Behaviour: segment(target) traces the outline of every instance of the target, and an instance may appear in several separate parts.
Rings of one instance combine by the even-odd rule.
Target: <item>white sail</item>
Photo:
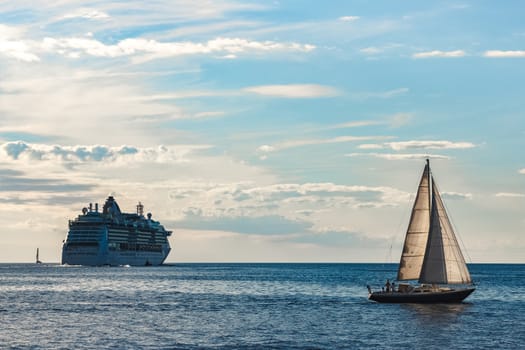
[[[428,241],[423,261],[423,265],[419,279],[419,283],[452,284],[464,284],[471,283],[471,278],[452,227],[436,184],[432,177],[432,208],[430,218],[431,223],[429,233]]]
[[[398,272],[397,280],[412,280],[420,278],[420,274],[426,247],[430,223],[430,202],[429,179],[429,166],[428,161],[423,172],[412,211],[411,216],[406,235]]]

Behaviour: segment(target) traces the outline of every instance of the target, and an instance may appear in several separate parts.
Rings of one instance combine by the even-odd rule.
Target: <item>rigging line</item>
[[[411,210],[412,206],[411,205],[415,199],[416,194],[412,193],[411,193],[408,201],[408,205],[406,205],[402,216],[400,216],[399,222],[397,226],[397,229],[391,234],[390,241],[389,250],[388,254],[389,262],[392,262],[392,252],[393,244],[397,241],[399,237],[402,233],[401,228],[404,222],[409,220],[406,220],[407,213]]]
[[[455,233],[455,236],[458,237],[462,247],[461,247],[464,252],[465,252],[467,257],[469,261],[469,263],[472,263],[472,260],[469,253],[455,224],[453,218],[449,215],[447,215],[450,222]],[[449,210],[449,209],[444,201],[442,201],[443,206],[444,206],[447,213],[451,212]]]

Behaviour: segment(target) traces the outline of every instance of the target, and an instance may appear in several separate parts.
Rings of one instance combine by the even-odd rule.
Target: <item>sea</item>
[[[377,290],[388,278],[395,279],[397,264],[287,264],[273,263],[265,264],[190,263],[148,267],[97,267],[63,266],[56,264],[0,264],[0,349],[525,349],[525,264],[470,264],[469,269],[478,289],[464,302],[459,304],[379,304],[367,300],[367,283]]]

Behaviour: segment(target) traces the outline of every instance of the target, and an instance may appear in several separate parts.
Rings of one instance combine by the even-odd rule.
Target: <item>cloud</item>
[[[257,94],[267,96],[286,98],[308,98],[331,97],[336,96],[340,94],[338,90],[332,87],[328,86],[312,84],[289,84],[285,85],[271,85],[255,86],[244,88],[243,91]]]
[[[462,142],[440,141],[406,141],[404,142],[395,142],[387,143],[386,145],[394,150],[419,149],[464,149],[473,148],[477,146],[469,142]]]
[[[366,47],[368,48],[363,48],[359,50],[361,53],[369,55],[373,55],[378,54],[384,51],[383,49],[375,47]]]
[[[10,140],[22,140],[31,142],[52,141],[63,144],[109,144],[116,146],[129,143],[148,145],[170,144],[181,135],[181,131],[175,128],[172,121],[182,119],[200,119],[228,111],[200,109],[209,105],[194,104],[181,107],[176,99],[156,99],[154,94],[144,86],[146,72],[136,71],[127,72],[128,66],[109,66],[99,71],[88,69],[65,67],[44,63],[46,70],[39,65],[24,65],[24,69],[7,69],[0,82],[0,135],[21,135],[5,137]],[[160,69],[152,72],[148,79],[157,79],[157,75],[164,74],[168,77],[179,72],[175,71],[164,72]],[[38,139],[25,137],[35,133],[38,129]],[[195,74],[192,70],[187,74]]]
[[[24,32],[25,32],[23,29],[16,27],[0,24],[0,40],[13,39],[17,39],[23,36]]]
[[[451,58],[462,57],[466,55],[466,53],[462,50],[449,51],[445,51],[433,50],[435,51],[422,52],[416,53],[411,56],[416,59],[425,58],[439,57],[446,58]]]
[[[101,20],[110,18],[110,16],[106,13],[105,12],[94,9],[79,9],[75,11],[67,14],[66,14],[61,17],[62,19],[66,19],[79,18]]]
[[[118,57],[142,55],[136,62],[160,58],[194,55],[202,55],[213,54],[219,57],[232,59],[243,53],[254,53],[259,54],[271,52],[309,52],[316,49],[315,45],[294,43],[295,42],[284,43],[272,41],[256,41],[239,38],[220,37],[204,42],[193,42],[189,41],[177,42],[161,42],[152,39],[136,38],[128,38],[109,45],[90,37],[72,37],[60,38],[46,37],[41,42],[20,40],[22,31],[12,27],[0,25],[0,53],[13,58],[27,62],[35,62],[40,60],[35,51],[43,50],[49,52],[54,52],[68,57],[77,58],[82,54],[98,57],[114,58]],[[90,19],[105,19],[109,17],[106,13],[95,10],[79,10],[61,18],[75,18],[80,17]],[[16,36],[19,40],[11,40]]]
[[[37,62],[41,59],[36,55],[34,53],[30,52],[30,48],[25,42],[21,41],[4,40],[0,39],[0,53],[8,57],[16,59],[25,62]]]
[[[179,209],[187,203],[188,207],[181,212],[183,217],[194,215],[205,217],[237,217],[248,216],[255,217],[282,216],[294,221],[301,220],[314,221],[317,214],[330,208],[355,208],[391,206],[407,200],[410,195],[402,191],[386,186],[379,186],[339,185],[332,183],[306,183],[302,184],[288,183],[279,183],[261,186],[250,183],[212,184],[182,184],[169,190],[169,198],[178,203]]]
[[[204,216],[198,210],[188,212],[183,220],[177,221],[173,224],[179,229],[215,230],[248,234],[273,235],[280,235],[298,233],[303,233],[309,230],[312,224],[307,222],[301,221],[291,220],[278,215],[255,217],[239,216],[241,217],[222,217]]]
[[[293,140],[279,143],[272,145],[262,145],[256,150],[261,153],[266,153],[278,151],[291,148],[314,145],[330,144],[339,143],[352,142],[376,139],[383,139],[389,137],[381,136],[341,136],[328,139],[311,139]]]
[[[391,142],[380,144],[367,144],[359,145],[358,148],[363,149],[382,149],[389,148],[396,151],[400,151],[410,149],[465,149],[477,147],[474,143],[466,142],[437,141],[404,141],[402,142]]]
[[[36,62],[40,61],[40,58],[34,54],[29,52],[27,47],[23,42],[18,42],[0,41],[0,54],[4,54],[5,56],[9,57],[25,62]]]
[[[40,60],[38,56],[31,52],[30,46],[25,42],[21,40],[25,32],[25,30],[15,27],[0,24],[0,54],[18,60],[25,62],[36,62]]]
[[[256,149],[260,152],[265,153],[273,152],[277,150],[276,148],[270,145],[263,145]]]
[[[362,150],[369,149],[383,149],[384,147],[383,145],[379,144],[362,144],[357,147],[360,149],[364,149]]]
[[[348,22],[352,22],[357,20],[361,18],[358,16],[341,16],[343,17],[339,17],[340,22],[341,21]]]
[[[449,192],[448,192],[441,192],[442,197],[446,199],[453,200],[468,200],[472,199],[472,194],[470,193]]]
[[[103,145],[89,145],[69,146],[38,144],[32,144],[21,141],[0,144],[0,160],[5,162],[26,161],[30,162],[39,161],[46,161],[71,164],[89,162],[135,162],[139,161],[144,162],[184,162],[186,155],[195,150],[209,148],[209,146],[160,146],[156,148],[140,148],[132,146],[126,146],[114,147]]]
[[[395,97],[406,94],[409,92],[409,88],[402,87],[404,88],[399,88],[382,92],[369,92],[353,93],[350,95],[354,98],[358,99],[379,98],[386,99]]]
[[[333,246],[335,247],[358,246],[362,248],[367,247],[377,247],[382,245],[381,239],[369,238],[361,234],[341,230],[339,231],[330,231],[310,233],[310,232],[301,235],[290,237],[292,241],[303,243],[309,243],[314,244],[317,246]]]
[[[399,154],[377,153],[352,153],[350,154],[346,154],[346,156],[351,157],[361,157],[365,156],[385,159],[390,160],[414,160],[429,159],[427,158],[434,159],[450,159],[451,157],[443,155],[431,154],[424,154],[420,153],[414,154]]]
[[[345,123],[338,124],[321,128],[323,127],[316,128],[316,130],[321,130],[319,129],[326,130],[338,129],[349,128],[353,128],[370,126],[375,125],[379,125],[384,124],[384,122],[371,120],[363,120],[359,121],[353,121]]]
[[[488,50],[490,51],[485,51],[483,55],[484,57],[495,58],[525,58],[525,51],[523,50],[508,51],[496,50]]]
[[[365,55],[372,56],[388,52],[393,50],[397,50],[406,46],[403,44],[393,42],[393,43],[386,44],[381,46],[371,46],[359,49],[360,53]]]
[[[94,186],[87,184],[79,184],[71,183],[64,179],[57,179],[50,178],[44,179],[38,178],[22,177],[0,176],[0,192],[30,192],[34,191],[39,192],[49,192],[53,193],[64,192],[68,192],[77,193],[92,190]]]
[[[109,57],[109,58],[142,54],[148,54],[147,59],[206,54],[230,54],[276,52],[294,51],[299,52],[308,52],[314,50],[315,46],[307,44],[291,43],[282,43],[271,41],[252,41],[240,38],[223,38],[221,37],[201,43],[197,42],[161,42],[154,40],[139,38],[128,38],[120,41],[116,44],[112,45],[107,45],[95,39],[78,37],[64,38],[57,39],[48,37],[43,40],[42,47],[46,50],[64,54],[79,53],[81,52],[88,55],[99,57]]]
[[[514,193],[504,192],[500,192],[495,194],[496,197],[511,198],[525,198],[525,194],[521,193]]]
[[[223,111],[208,111],[204,112],[200,112],[193,115],[192,119],[199,119],[210,118],[221,117],[225,115],[225,112]]]
[[[520,174],[525,174],[525,168],[521,169],[517,172]]]
[[[412,113],[398,113],[394,114],[389,117],[391,127],[395,128],[400,127],[409,123],[413,118],[414,117]]]
[[[220,227],[221,230],[252,234],[281,235],[291,233],[301,235],[316,232],[340,231],[349,232],[369,232],[362,229],[371,218],[377,216],[378,210],[386,213],[394,207],[405,207],[409,202],[411,194],[391,187],[385,186],[341,185],[331,183],[275,183],[266,185],[245,182],[231,183],[213,183],[193,182],[195,183],[175,184],[169,191],[169,201],[162,204],[170,208],[170,216],[189,228],[204,229]],[[271,227],[265,228],[265,220],[269,221]],[[371,225],[383,225],[379,221]],[[174,227],[181,226],[174,222]]]

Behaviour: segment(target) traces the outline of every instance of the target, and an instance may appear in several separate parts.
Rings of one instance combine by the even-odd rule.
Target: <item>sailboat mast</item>
[[[430,209],[428,213],[429,215],[429,223],[432,210],[432,201],[433,197],[432,188],[432,176],[429,162],[429,158],[427,158],[426,161],[426,166],[428,170],[428,189],[429,197],[428,195],[429,203],[429,207]]]

